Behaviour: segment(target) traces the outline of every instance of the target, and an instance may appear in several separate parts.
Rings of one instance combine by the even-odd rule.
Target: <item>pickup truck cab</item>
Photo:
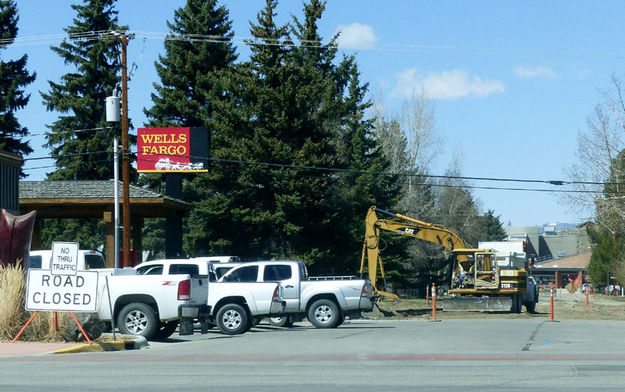
[[[246,262],[230,270],[219,280],[223,282],[280,282],[283,288],[282,296],[286,304],[283,315],[283,326],[290,326],[293,320],[306,316],[311,324],[317,328],[331,328],[339,326],[344,321],[345,315],[354,318],[360,317],[360,311],[371,311],[374,305],[373,294],[373,286],[369,280],[349,277],[327,277],[309,278],[306,266],[303,262],[290,260],[278,261],[271,261]]]
[[[216,324],[222,333],[231,335],[244,333],[252,327],[254,319],[280,314],[284,311],[285,303],[282,298],[282,286],[277,282],[252,282],[232,284],[215,282],[216,272],[223,268],[230,269],[234,267],[228,263],[214,263],[209,261],[196,259],[173,259],[169,260],[157,260],[146,262],[134,267],[138,274],[149,275],[171,274],[169,275],[184,274],[210,276],[204,289],[204,306],[201,310],[199,317],[206,317],[211,324]]]
[[[146,274],[163,274],[163,268],[169,268],[168,274],[175,274],[186,273],[198,275],[208,275],[210,281],[216,281],[228,271],[242,263],[236,262],[225,262],[210,260],[207,258],[192,258],[190,259],[177,259],[155,260],[142,263],[136,266],[137,274],[145,275]],[[169,266],[165,267],[164,263]]]

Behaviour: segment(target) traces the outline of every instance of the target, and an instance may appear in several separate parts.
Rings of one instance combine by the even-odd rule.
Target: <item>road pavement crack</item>
[[[545,323],[539,323],[535,328],[531,335],[530,334],[529,340],[522,349],[522,351],[530,351],[530,348],[534,342],[536,336],[540,327]]]
[[[362,331],[360,332],[356,332],[348,334],[335,338],[336,340],[341,339],[342,339],[355,336],[365,334],[369,334],[373,332],[371,331]]]

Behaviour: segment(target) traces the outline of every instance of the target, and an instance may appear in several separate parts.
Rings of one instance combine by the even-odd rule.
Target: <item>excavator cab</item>
[[[458,249],[452,251],[453,268],[452,269],[452,286],[449,291],[450,293],[467,294],[476,294],[491,290],[498,290],[500,281],[499,268],[496,259],[496,255],[492,252],[486,250],[468,249]]]

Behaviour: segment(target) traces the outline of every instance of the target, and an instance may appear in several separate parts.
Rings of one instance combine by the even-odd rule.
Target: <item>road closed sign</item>
[[[79,244],[74,242],[52,242],[52,257],[50,265],[51,274],[56,275],[76,275],[78,270],[78,262]]]
[[[94,271],[76,271],[75,275],[53,275],[50,270],[36,269],[28,269],[25,309],[29,311],[50,311],[73,312],[96,312],[97,308],[97,298],[98,272]]]

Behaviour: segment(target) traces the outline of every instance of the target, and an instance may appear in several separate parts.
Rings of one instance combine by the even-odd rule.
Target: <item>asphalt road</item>
[[[174,391],[178,390],[270,391],[412,391],[416,390],[445,391],[525,391],[538,389],[552,391],[587,391],[592,389],[622,391],[625,380],[625,321],[568,321],[552,322],[541,319],[473,319],[436,322],[422,320],[357,320],[332,330],[316,330],[305,322],[292,329],[281,329],[262,324],[243,335],[229,337],[216,332],[180,337],[176,334],[166,342],[151,342],[149,347],[136,351],[9,357],[0,358],[0,391]]]

